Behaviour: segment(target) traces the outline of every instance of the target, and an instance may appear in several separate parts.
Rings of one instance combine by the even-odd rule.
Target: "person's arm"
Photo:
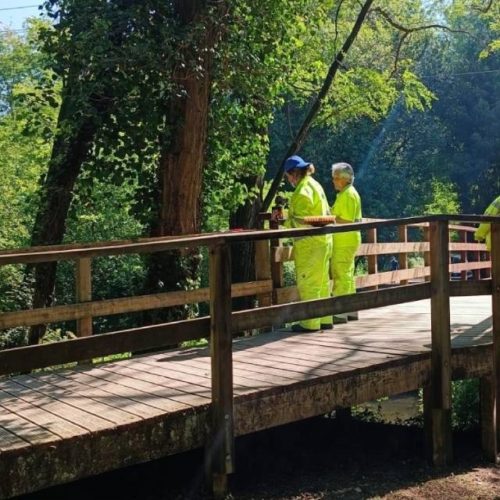
[[[348,220],[341,217],[337,215],[335,217],[335,223],[342,224],[346,224],[355,222],[352,220]]]
[[[491,226],[490,223],[481,223],[477,229],[474,234],[474,239],[478,241],[484,241],[491,230]],[[494,202],[485,210],[484,215],[497,215],[497,211]]]
[[[490,231],[490,224],[488,223],[484,223],[480,224],[476,231],[474,233],[474,239],[477,241],[483,241],[487,238],[486,237]]]

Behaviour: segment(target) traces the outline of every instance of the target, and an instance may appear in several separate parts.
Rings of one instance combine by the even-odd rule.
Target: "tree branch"
[[[461,30],[455,30],[445,25],[435,23],[427,25],[412,27],[404,26],[396,21],[385,11],[379,7],[375,7],[372,12],[379,14],[386,22],[399,31],[403,32],[396,49],[396,54],[394,64],[394,68],[391,74],[391,76],[397,71],[400,54],[403,44],[410,34],[420,31],[431,29],[441,29],[453,33],[462,33],[470,35],[469,31]]]
[[[350,33],[331,65],[321,88],[312,104],[310,109],[300,129],[285,155],[282,161],[279,169],[274,178],[270,188],[263,202],[262,211],[267,211],[276,193],[283,178],[284,170],[284,164],[287,158],[296,153],[300,149],[304,142],[311,126],[321,107],[323,101],[331,87],[338,70],[341,66],[342,61],[354,42],[358,34],[374,0],[366,0],[363,5],[354,25]]]
[[[478,7],[472,6],[473,9],[478,11],[484,14],[488,12],[492,6],[493,2],[493,0],[488,0],[485,6],[483,7]]]

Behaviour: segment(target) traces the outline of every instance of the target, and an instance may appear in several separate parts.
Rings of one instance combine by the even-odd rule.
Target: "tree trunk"
[[[58,118],[58,135],[55,140],[51,155],[47,176],[43,187],[41,199],[33,228],[31,246],[61,244],[65,233],[67,215],[72,200],[74,186],[82,165],[86,158],[96,130],[95,124],[89,119],[85,121],[68,137],[68,125],[71,121],[73,112],[68,100],[63,97],[63,101]],[[57,262],[36,264],[34,276],[33,308],[40,308],[50,306],[53,300]],[[29,344],[37,344],[44,334],[46,327],[42,325],[37,325],[30,328],[29,339]],[[32,273],[32,266],[28,266],[26,273],[28,280]]]
[[[182,29],[189,34],[195,33],[193,41],[184,49],[180,57],[184,64],[178,64],[174,71],[173,80],[178,86],[177,90],[172,96],[167,106],[169,126],[168,137],[164,139],[159,162],[158,208],[157,217],[152,225],[151,236],[183,235],[198,233],[201,228],[201,208],[200,203],[207,134],[211,80],[212,50],[218,39],[217,18],[209,13],[208,2],[199,0],[177,0],[174,5]],[[147,285],[148,292],[164,290],[187,289],[196,284],[201,257],[198,248],[189,250],[158,253],[150,256]],[[187,317],[188,308],[173,308],[165,313],[156,312],[149,314],[149,320],[172,320]],[[223,2],[217,8],[221,12]]]
[[[232,253],[231,259],[232,265],[232,279],[233,283],[240,282],[246,282],[255,280],[255,261],[254,257],[255,247],[253,242],[243,242],[231,245]],[[240,206],[235,213],[230,216],[230,228],[248,228],[252,227],[253,221],[258,219],[258,215],[261,207],[261,195],[251,200],[247,200],[245,204]],[[233,300],[233,305],[235,309],[248,309],[252,307],[254,300],[250,297],[242,297]],[[248,187],[248,191],[256,187],[261,191],[263,183],[262,177],[252,176],[241,181]]]

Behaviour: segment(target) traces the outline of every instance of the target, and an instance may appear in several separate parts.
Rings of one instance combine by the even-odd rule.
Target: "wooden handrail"
[[[180,291],[96,301],[19,311],[0,313],[0,330],[20,326],[27,326],[79,319],[89,317],[96,317],[142,311],[203,302],[207,302],[211,299],[208,287],[196,290]],[[271,280],[261,280],[263,281],[239,283],[232,285],[231,294],[233,298],[269,293],[273,290]]]
[[[495,216],[463,215],[433,215],[429,216],[413,217],[398,219],[389,219],[382,221],[325,226],[320,228],[309,228],[244,231],[212,233],[199,235],[195,235],[152,238],[129,242],[119,241],[103,242],[92,246],[82,245],[58,245],[55,249],[50,247],[35,247],[27,249],[2,251],[0,255],[0,265],[48,262],[114,255],[151,253],[183,248],[188,248],[238,242],[266,240],[276,238],[302,237],[371,229],[386,227],[417,224],[425,222],[454,220],[458,218],[471,222],[495,222],[499,218]]]

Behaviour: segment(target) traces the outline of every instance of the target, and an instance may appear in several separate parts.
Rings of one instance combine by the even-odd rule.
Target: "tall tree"
[[[131,98],[140,98],[144,94],[134,91],[137,80],[161,74],[161,63],[155,66],[156,71],[151,73],[148,58],[139,58],[141,50],[143,55],[151,54],[153,44],[159,55],[155,60],[164,62],[170,55],[168,50],[162,51],[166,41],[160,38],[159,43],[151,31],[165,32],[165,11],[169,12],[162,2],[154,1],[137,4],[130,0],[115,0],[108,2],[93,0],[83,3],[73,0],[48,0],[44,3],[50,16],[56,23],[45,31],[45,50],[53,55],[52,68],[62,81],[61,102],[51,155],[41,194],[41,200],[35,220],[31,241],[33,246],[61,243],[64,237],[68,212],[72,201],[75,184],[86,162],[100,154],[98,134],[114,139],[113,149],[119,160],[125,161],[127,140],[137,135],[123,133],[129,123],[122,110],[126,110],[137,117],[139,105],[124,105]],[[52,303],[56,272],[56,263],[36,265],[33,299],[33,307],[45,307]],[[44,332],[44,327],[38,326],[31,329],[29,341],[36,344]],[[162,85],[168,88],[168,81]]]
[[[199,233],[201,228],[201,204],[203,171],[207,138],[207,128],[209,112],[209,103],[212,81],[212,63],[227,10],[226,1],[215,3],[203,0],[175,0],[173,4],[173,13],[178,21],[178,31],[179,49],[171,78],[175,87],[165,105],[168,126],[160,139],[160,154],[157,178],[156,215],[152,222],[151,236],[166,236]],[[198,248],[182,251],[163,252],[152,255],[150,260],[147,287],[149,291],[191,288],[198,280],[199,263],[201,259]],[[187,312],[183,307],[169,310],[169,319],[183,317]],[[151,315],[154,320],[163,316],[159,311]]]

